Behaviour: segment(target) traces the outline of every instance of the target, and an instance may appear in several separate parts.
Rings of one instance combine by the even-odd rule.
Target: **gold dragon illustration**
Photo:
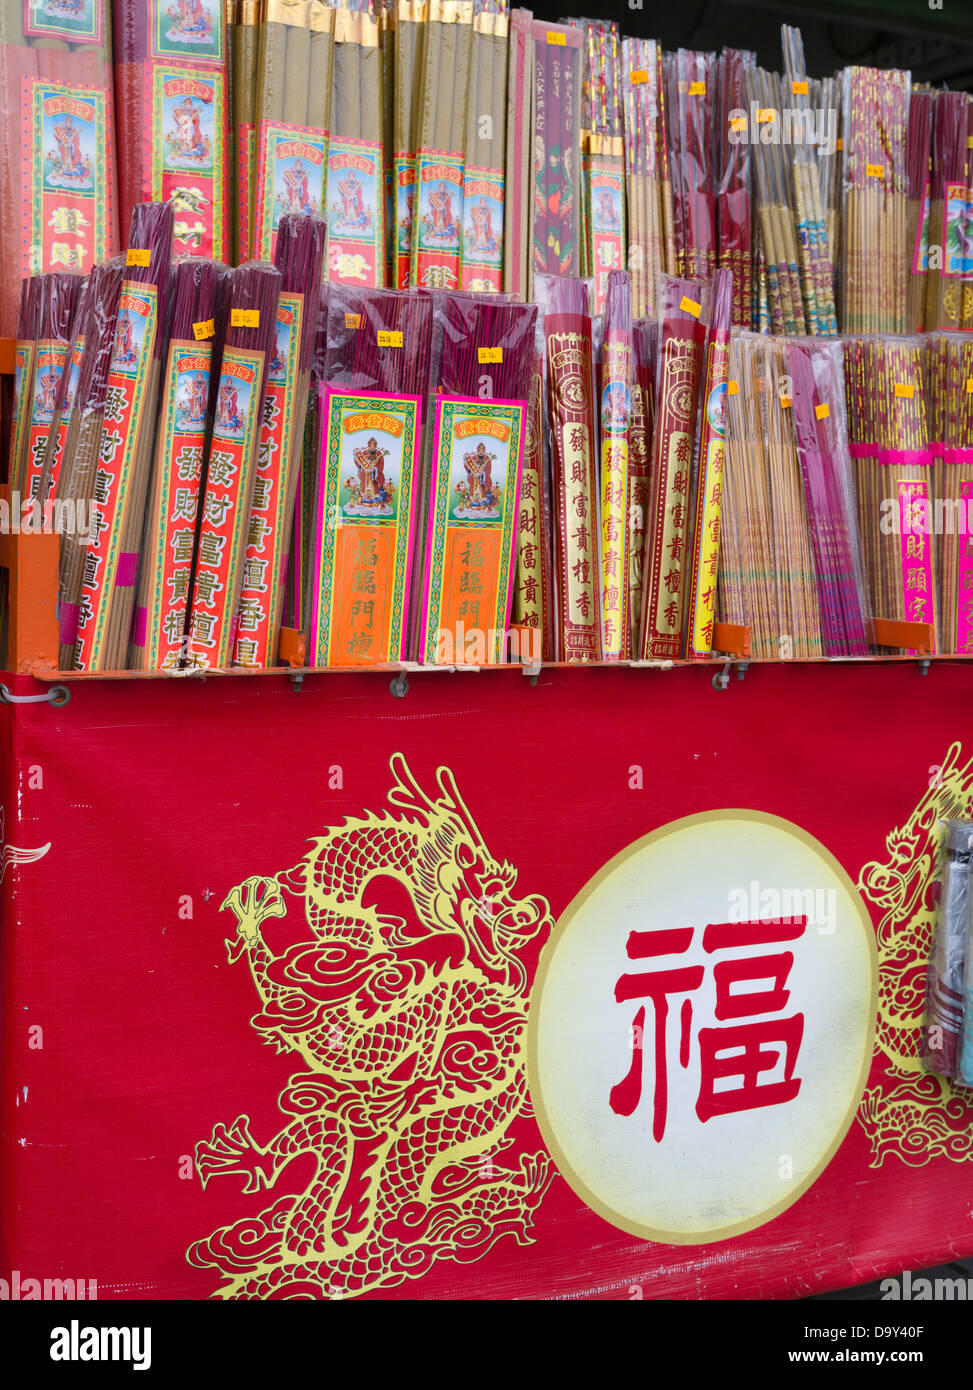
[[[908,821],[890,832],[886,840],[886,861],[866,863],[859,876],[859,890],[878,912],[879,1006],[877,1044],[884,1066],[878,1080],[866,1090],[857,1115],[872,1147],[872,1167],[878,1167],[893,1155],[911,1166],[920,1166],[939,1156],[965,1162],[973,1158],[973,1092],[922,1069],[919,1048],[939,870],[939,822],[946,818],[973,819],[973,760],[962,765],[960,743],[951,744],[942,764],[929,769],[929,785]]]
[[[217,1269],[225,1280],[214,1296],[229,1299],[352,1297],[418,1277],[440,1259],[478,1261],[504,1234],[529,1244],[534,1216],[554,1173],[546,1152],[519,1153],[516,1166],[500,1167],[495,1158],[517,1144],[508,1129],[518,1117],[529,1117],[525,1044],[529,972],[520,954],[541,946],[553,924],[544,898],[515,896],[517,870],[490,854],[447,768],[438,769],[436,795],[425,795],[400,753],[392,757],[391,811],[365,815],[326,831],[296,868],[274,876],[250,878],[230,892],[223,905],[236,917],[236,936],[227,943],[231,962],[246,958],[262,1007],[251,1023],[267,1043],[298,1056],[302,1065],[277,1100],[286,1123],[268,1143],[259,1142],[246,1115],[216,1127],[196,1148],[196,1167],[204,1188],[217,1174],[242,1176],[244,1194],[279,1188],[293,1159],[310,1156],[316,1165],[308,1185],[192,1244],[187,1257],[194,1266]]]

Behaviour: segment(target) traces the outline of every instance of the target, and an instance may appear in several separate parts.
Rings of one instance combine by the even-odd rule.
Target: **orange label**
[[[564,33],[548,31],[547,36],[547,43],[558,46],[566,46],[566,37]]]
[[[648,82],[648,74],[647,70],[634,70],[631,74],[631,81],[632,85],[640,85]]]
[[[201,341],[211,339],[215,336],[215,321],[211,318],[207,320],[193,323],[193,331],[194,337],[197,341]]]
[[[403,345],[403,335],[401,331],[379,331],[377,334],[377,344],[380,347],[393,348],[401,348]]]
[[[966,379],[966,390],[968,394],[973,394],[973,377],[971,377]]]
[[[844,149],[844,143],[843,138],[838,138],[836,142],[836,149],[840,151]]]
[[[126,266],[134,266],[147,267],[150,265],[151,253],[149,249],[145,248],[129,248],[126,253]]]
[[[774,120],[776,115],[775,109],[771,108],[763,108],[758,110],[757,117],[758,123],[768,123]]]
[[[745,116],[731,118],[729,124],[731,129],[736,130],[742,130],[746,128],[747,120]]]
[[[259,327],[260,317],[260,309],[249,309],[231,308],[230,316],[231,326],[238,327],[255,328]]]
[[[503,351],[502,347],[478,347],[478,361],[481,365],[485,364],[502,363],[503,359]]]
[[[914,386],[900,383],[894,383],[894,397],[899,398],[912,399],[914,395]]]
[[[780,395],[779,400],[781,408],[786,409],[790,408],[792,404],[790,396]]]
[[[792,81],[792,92],[796,95],[809,95],[809,83],[804,79],[803,81]]]
[[[701,313],[701,305],[685,296],[681,299],[680,306],[680,310],[698,319]]]
[[[815,416],[819,421],[830,417],[830,407],[826,404],[820,404],[815,407]]]
[[[737,395],[739,392],[739,387],[737,381],[733,380],[729,380],[727,384],[728,395]]]
[[[361,326],[361,314],[346,313],[344,317],[346,330],[358,330]]]
[[[884,165],[878,164],[866,164],[866,177],[884,178]]]
[[[688,91],[689,96],[705,96],[706,88],[705,82],[700,81],[689,82]]]

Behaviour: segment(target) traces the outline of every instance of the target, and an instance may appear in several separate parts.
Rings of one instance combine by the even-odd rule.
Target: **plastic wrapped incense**
[[[385,84],[393,89],[393,181],[395,204],[394,219],[394,275],[390,283],[399,288],[406,288],[410,282],[412,236],[414,221],[414,199],[416,132],[418,113],[418,86],[422,69],[428,18],[427,0],[396,0],[394,38],[393,81]]]
[[[128,226],[134,206],[143,201],[171,201],[175,214],[173,245],[176,254],[226,258],[230,252],[229,213],[231,162],[228,138],[227,38],[223,0],[186,0],[178,7],[165,0],[116,0],[112,7],[115,33],[115,107],[118,126],[120,215],[122,227]]]
[[[505,150],[508,22],[505,0],[475,0],[470,75],[470,92],[466,120],[466,161],[464,170],[461,281],[463,289],[485,293],[501,290],[503,277],[504,202],[504,154]]]
[[[388,290],[358,290],[332,284],[328,300],[326,368],[324,381],[330,385],[355,390],[381,391],[392,394],[423,395],[427,389],[432,321],[432,297],[423,292]]]
[[[907,294],[907,331],[914,333],[921,332],[925,325],[927,279],[929,266],[930,166],[932,143],[932,126],[936,97],[932,90],[914,91],[910,99],[907,139],[908,198],[906,213],[906,231],[910,260],[910,271]]]
[[[713,103],[712,81],[715,61],[714,55],[681,49],[666,58],[668,110],[668,132],[677,247],[677,261],[682,273],[690,277],[709,278],[716,269],[717,257],[714,191],[710,142]]]
[[[925,328],[959,328],[962,324],[962,280],[969,262],[968,237],[966,230],[968,95],[964,92],[942,92],[936,100],[932,136],[932,147],[929,244],[937,248],[936,264],[929,263],[926,281]]]
[[[138,600],[131,632],[129,667],[145,670],[176,669],[184,656],[191,594],[192,563],[204,456],[205,436],[214,393],[214,352],[219,326],[218,281],[230,273],[225,268],[195,257],[175,263],[171,274],[170,337],[160,393],[160,417],[142,541]]]
[[[6,117],[0,129],[0,284],[0,335],[15,336],[21,277],[51,269],[85,273],[117,247],[117,205],[111,45],[111,10],[107,0],[89,0],[79,5],[52,5],[46,0],[7,0],[0,15],[0,97]]]
[[[632,276],[633,313],[638,317],[654,312],[657,277],[666,271],[664,225],[665,213],[659,155],[662,109],[660,101],[660,55],[655,40],[624,39],[622,43],[626,187],[628,202],[629,265]]]
[[[826,132],[824,144],[818,143],[816,150],[828,248],[832,267],[837,268],[840,248],[839,228],[841,197],[842,141],[841,136],[840,83],[832,77],[810,82],[820,129]]]
[[[949,1078],[956,1078],[969,1083],[973,1078],[973,1049],[969,1045],[964,1006],[968,993],[966,963],[971,918],[973,863],[973,825],[966,821],[948,820],[941,824],[942,839],[939,859],[940,879],[926,985],[925,1008],[921,1034],[920,1053],[924,1070]]]
[[[732,272],[727,269],[718,271],[713,281],[710,320],[707,342],[698,434],[690,499],[690,541],[688,575],[685,589],[687,609],[683,632],[684,655],[691,658],[708,656],[712,649],[718,567],[722,478],[725,455],[729,344],[732,309],[733,281]]]
[[[786,75],[781,82],[780,114],[788,120],[788,129],[781,134],[789,142],[781,147],[790,181],[791,205],[801,256],[801,282],[807,330],[813,336],[837,336],[837,325],[834,296],[834,272],[829,245],[817,150],[837,138],[837,131],[833,119],[822,129],[820,115],[813,106],[800,29],[784,25],[781,30]]]
[[[841,103],[843,130],[842,330],[848,334],[905,332],[907,284],[912,248],[906,246],[908,186],[906,152],[910,82],[909,73],[851,66],[843,70]]]
[[[525,431],[518,533],[518,546],[511,623],[521,630],[520,652],[523,662],[551,659],[553,647],[550,629],[553,610],[550,570],[551,553],[549,507],[545,502],[543,356],[535,352],[532,357]]]
[[[378,24],[370,14],[341,8],[334,10],[334,77],[331,144],[328,161],[327,202],[329,229],[329,278],[332,282],[361,286],[383,286],[386,280],[385,193],[383,107],[383,51],[380,46]]]
[[[551,438],[551,486],[554,541],[554,581],[557,596],[556,657],[569,663],[601,661],[602,654],[601,581],[599,557],[598,471],[595,452],[592,345],[589,289],[584,281],[561,277],[536,275],[535,291],[544,321],[548,424]]]
[[[617,271],[608,275],[604,323],[600,410],[601,436],[600,506],[600,553],[602,577],[602,655],[606,661],[629,660],[632,654],[629,548],[629,459],[633,388],[631,280],[627,272]]]
[[[973,483],[970,478],[973,461],[973,340],[966,334],[936,332],[923,337],[923,370],[932,461],[933,532],[939,595],[939,626],[942,652],[973,655],[973,506]]]
[[[321,389],[325,379],[327,351],[327,322],[329,287],[326,281],[320,288],[317,298],[316,323],[309,392],[295,501],[291,543],[285,574],[285,589],[281,620],[283,626],[299,630],[304,627],[305,599],[308,584],[315,497],[317,493],[320,429],[320,407]]]
[[[532,12],[524,8],[511,11],[508,50],[504,221],[503,289],[523,299],[528,299],[531,260],[532,202],[532,99],[535,63]]]
[[[26,454],[30,406],[33,395],[34,367],[41,314],[44,285],[43,276],[26,277],[22,282],[15,348],[14,394],[13,423],[7,485],[5,491],[9,503],[15,493],[20,494],[26,463]]]
[[[633,322],[633,358],[632,415],[629,437],[628,523],[629,533],[629,578],[630,626],[633,636],[641,633],[642,591],[646,516],[650,487],[651,446],[657,328],[654,320],[640,319]]]
[[[290,544],[317,325],[317,294],[321,279],[327,231],[322,218],[297,215],[280,219],[275,260],[282,277],[273,350],[268,371],[242,585],[237,611],[233,664],[245,667],[274,665]]]
[[[234,260],[239,264],[250,257],[258,91],[258,66],[261,9],[261,0],[233,0],[233,18],[228,17],[227,40],[229,56],[231,107],[229,159],[232,165]]]
[[[98,298],[98,281],[105,272],[105,267],[95,267],[90,274],[81,281],[77,309],[73,320],[65,370],[58,385],[52,422],[39,460],[40,480],[37,486],[37,494],[45,501],[52,496],[58,495],[60,468],[69,425],[73,415],[76,392],[85,350],[85,338],[92,316],[93,306]]]
[[[257,32],[256,89],[250,249],[253,257],[268,260],[274,256],[277,224],[284,213],[321,213],[326,205],[332,86],[331,73],[335,24],[351,18],[346,10],[333,10],[316,0],[267,0]]]
[[[755,55],[747,51],[725,48],[715,64],[715,140],[719,182],[716,198],[716,217],[719,264],[733,273],[732,323],[736,326],[749,328],[752,322],[750,144],[747,138],[746,71],[755,66]]]
[[[58,398],[67,363],[74,321],[83,284],[82,278],[66,272],[49,272],[44,278],[37,333],[33,389],[30,403],[22,464],[13,482],[23,498],[39,498],[42,503],[47,499],[40,496],[40,487],[49,437],[58,415]]]
[[[790,187],[780,142],[782,113],[779,109],[780,95],[778,77],[760,68],[749,68],[745,74],[751,119],[755,114],[756,124],[750,119],[747,132],[752,146],[757,217],[766,265],[767,287],[771,324],[774,334],[803,334],[806,330],[799,266],[799,251],[791,205]]]
[[[710,304],[708,287],[700,281],[663,277],[657,319],[661,325],[655,401],[650,493],[646,517],[642,596],[643,605],[640,653],[641,659],[678,658],[681,652],[685,592],[689,559],[689,509],[699,393]]]
[[[930,624],[935,637],[935,559],[930,524],[931,504],[931,458],[926,420],[919,339],[867,337],[844,339],[845,381],[850,447],[858,510],[858,526],[864,558],[870,610],[876,617]]]
[[[534,41],[532,215],[532,275],[576,276],[580,271],[581,187],[580,114],[581,99],[581,52],[583,37],[580,30],[534,21],[532,31]],[[531,280],[530,296],[536,298]]]
[[[253,261],[232,272],[229,315],[222,355],[213,422],[208,442],[201,502],[187,653],[190,666],[227,668],[235,639],[235,620],[241,588],[257,465],[257,450],[268,367],[273,347],[281,274],[273,265]]]
[[[173,208],[167,203],[137,204],[132,214],[124,280],[121,285],[105,394],[104,419],[93,489],[92,537],[84,555],[74,667],[79,670],[111,670],[124,668],[136,590],[139,553],[154,443],[158,389],[166,338],[166,295],[172,244]]]
[[[626,265],[626,245],[622,93],[623,89],[621,41],[618,26],[613,22],[585,19],[565,19],[561,22],[580,30],[583,36],[582,57],[582,155],[584,198],[582,243],[582,273],[593,278],[595,289],[594,309],[596,314],[604,312],[608,274],[613,270],[620,270]]]

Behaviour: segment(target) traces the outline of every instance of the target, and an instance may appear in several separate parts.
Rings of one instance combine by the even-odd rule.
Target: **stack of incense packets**
[[[30,408],[33,393],[34,361],[41,316],[44,284],[42,275],[26,277],[21,283],[21,294],[18,314],[14,364],[14,402],[8,480],[6,491],[8,503],[15,491],[19,496],[25,468],[26,446]]]
[[[829,245],[817,147],[822,142],[822,132],[814,128],[816,123],[800,30],[784,25],[781,29],[786,75],[782,83],[781,109],[790,112],[790,144],[785,147],[790,156],[791,203],[801,258],[802,288],[807,331],[814,336],[836,336],[838,331],[834,294],[834,270]]]
[[[374,15],[356,6],[334,10],[334,89],[332,107],[332,129],[327,177],[327,201],[329,232],[329,277],[333,282],[361,286],[383,286],[386,282],[386,201],[384,133],[385,52],[381,44],[379,24]]]
[[[580,121],[582,32],[572,28],[535,21],[532,29],[534,44],[532,211],[530,297],[537,298],[533,277],[543,274],[565,277],[577,276],[580,269],[581,189]]]
[[[750,120],[748,131],[752,146],[757,217],[765,263],[770,324],[775,334],[802,335],[806,330],[800,273],[798,242],[791,210],[789,182],[779,134],[782,112],[778,111],[779,83],[776,75],[756,67],[747,70],[746,79],[750,111],[757,121]],[[765,129],[770,132],[770,139],[761,133]]]
[[[664,153],[664,140],[659,134],[663,112],[661,97],[661,53],[655,40],[624,39],[622,43],[625,157],[625,176],[628,210],[629,267],[632,278],[633,313],[637,318],[654,313],[657,278],[667,270],[665,244],[665,212],[660,165],[660,148]]]
[[[281,276],[274,265],[254,261],[236,269],[231,277],[228,324],[225,336],[212,425],[205,459],[186,657],[191,668],[228,668],[236,637],[235,622],[242,585],[254,489],[257,476],[257,455],[266,381],[275,339],[276,315]]]
[[[512,624],[521,630],[521,656],[524,661],[526,646],[533,661],[550,660],[553,649],[551,572],[550,499],[546,486],[544,410],[543,337],[541,343],[532,353],[527,403],[518,531],[519,539],[512,614]]]
[[[143,534],[138,600],[131,632],[129,666],[141,670],[177,670],[185,656],[191,594],[192,568],[207,429],[213,403],[214,357],[225,326],[218,302],[229,271],[203,259],[185,259],[174,264],[171,277],[170,335],[160,394],[160,417]]]
[[[108,266],[95,266],[82,282],[63,374],[58,385],[53,416],[42,453],[39,449],[40,480],[36,493],[44,500],[60,495],[60,469],[70,422],[74,414],[75,399],[85,352],[86,336],[92,320],[93,306],[99,299],[98,283],[108,271]]]
[[[969,260],[967,224],[967,139],[969,98],[965,92],[943,92],[936,99],[932,142],[929,242],[938,248],[936,265],[929,265],[926,276],[925,329],[955,329],[963,326],[963,279]]]
[[[938,610],[942,652],[973,656],[973,506],[973,484],[969,476],[973,458],[973,338],[966,334],[936,332],[923,336],[924,386],[928,407],[928,423],[932,464],[933,529],[938,589]]]
[[[710,140],[714,105],[712,83],[715,61],[713,55],[679,49],[678,53],[666,55],[664,66],[668,101],[667,130],[669,142],[669,167],[672,181],[676,246],[676,265],[680,274],[690,278],[711,278],[717,264],[714,185]]]
[[[598,489],[594,423],[592,329],[588,287],[584,281],[571,278],[535,275],[535,289],[544,321],[548,424],[550,435],[552,522],[554,546],[553,571],[557,605],[555,630],[557,659],[570,663],[599,662],[602,656],[601,585],[599,548]]]
[[[732,321],[735,326],[750,328],[752,319],[752,262],[750,166],[750,142],[740,136],[747,131],[745,72],[755,66],[755,54],[743,50],[725,49],[716,62],[715,79],[715,144],[719,184],[716,196],[716,220],[720,267],[731,271],[733,276]]]
[[[928,272],[930,193],[931,189],[930,170],[933,124],[936,96],[932,90],[918,91],[914,89],[910,98],[907,144],[908,198],[906,213],[907,250],[909,257],[909,276],[907,292],[907,332],[920,333],[925,328],[926,294]]]
[[[122,226],[128,225],[134,205],[142,201],[170,201],[174,210],[173,246],[175,253],[228,260],[231,247],[229,216],[231,194],[228,110],[228,53],[224,7],[218,0],[196,0],[176,7],[164,0],[118,0],[112,5],[115,36],[115,107],[118,131],[120,212]]]
[[[429,8],[427,0],[396,0],[392,75],[393,105],[392,140],[392,169],[394,196],[393,274],[389,284],[405,289],[410,284],[412,238],[415,208],[415,159],[418,111],[418,77],[422,69]]]
[[[40,0],[11,0],[0,7],[0,95],[6,115],[0,129],[0,335],[11,337],[16,333],[21,277],[49,270],[65,270],[83,274],[116,251],[118,219],[111,47],[111,7],[107,0],[88,0],[82,5],[52,5]]]
[[[139,553],[154,450],[159,385],[167,338],[167,291],[172,247],[173,209],[169,203],[143,203],[133,209],[124,278],[119,295],[113,346],[106,384],[102,431],[93,483],[92,537],[84,557],[80,588],[80,605],[74,663],[75,669],[97,671],[123,669],[127,663],[129,635],[137,589]]]
[[[532,135],[534,64],[533,15],[528,9],[514,9],[510,15],[508,52],[504,210],[503,290],[525,300],[529,298],[529,284],[532,255]]]
[[[607,277],[600,412],[601,431],[600,544],[602,579],[602,652],[605,661],[630,660],[632,653],[630,586],[629,466],[633,392],[633,361],[631,279],[627,272],[617,271]]]
[[[642,598],[646,517],[649,495],[657,326],[652,319],[638,319],[633,322],[633,356],[632,415],[629,433],[629,483],[628,496],[630,629],[633,635],[641,633]]]
[[[254,486],[241,592],[237,608],[234,665],[259,667],[274,664],[299,476],[299,466],[317,328],[317,294],[321,279],[327,230],[322,218],[297,215],[282,218],[277,232],[276,263],[281,275],[274,346],[269,366],[257,455],[257,474]]]
[[[561,21],[583,33],[582,133],[582,170],[584,194],[582,226],[582,273],[594,281],[594,311],[599,315],[604,311],[608,274],[626,266],[625,183],[623,152],[622,95],[623,88],[621,42],[618,26],[612,22],[566,19]]]
[[[47,497],[40,494],[48,441],[55,421],[59,414],[59,397],[63,410],[62,382],[66,369],[82,290],[86,282],[79,276],[63,272],[51,272],[44,276],[34,356],[34,379],[28,410],[22,461],[16,474],[11,475],[12,489],[18,490],[22,498],[46,502]]]
[[[484,293],[501,290],[503,278],[504,205],[504,155],[506,143],[506,102],[508,19],[505,0],[476,0],[473,27],[469,97],[466,119],[467,141],[464,173],[461,284],[465,290]]]

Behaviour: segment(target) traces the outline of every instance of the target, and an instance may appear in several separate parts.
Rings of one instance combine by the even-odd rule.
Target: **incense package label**
[[[605,342],[604,357],[605,384],[601,410],[603,432],[602,447],[601,549],[603,584],[603,655],[606,660],[627,658],[631,655],[628,558],[629,532],[627,523],[629,452],[629,433],[632,405],[629,385],[631,348],[619,335]]]
[[[146,95],[152,109],[146,114],[152,133],[150,196],[155,201],[171,201],[174,211],[173,244],[174,253],[221,259],[227,255],[227,186],[225,78],[222,72],[169,64],[154,64]]]
[[[964,655],[973,655],[973,538],[968,534],[961,540],[957,579],[958,590],[957,601],[957,631],[954,651]],[[959,494],[964,504],[964,509],[968,514],[973,495],[973,480],[960,480]]]
[[[394,159],[393,176],[395,207],[395,285],[399,288],[407,288],[410,282],[412,237],[414,220],[415,188],[415,171],[414,156],[410,154],[397,154]]]
[[[103,28],[105,8],[99,0],[12,0],[13,4],[23,3],[23,28],[25,37],[52,39],[75,44],[104,44]]]
[[[57,268],[85,271],[108,255],[112,146],[109,93],[105,87],[70,86],[25,76],[22,81],[22,211],[22,263],[24,275]]]
[[[462,289],[482,293],[500,292],[502,288],[502,273],[504,198],[502,171],[467,168],[464,177],[463,208]]]
[[[251,491],[248,462],[252,457],[260,419],[263,353],[229,346],[224,350],[212,433],[198,547],[198,559],[193,594],[189,653],[195,665],[228,666],[233,643],[234,595],[228,591],[239,568],[240,551],[247,538],[239,517],[242,508],[249,507]]]
[[[931,540],[924,527],[923,517],[930,514],[929,487],[925,481],[902,480],[896,483],[900,506],[900,533],[904,616],[906,620],[934,624],[933,604],[934,600]]]
[[[328,148],[328,133],[276,122],[261,122],[256,154],[257,167],[251,252],[258,259],[273,260],[276,246],[276,232],[281,216],[287,213],[320,213],[324,203]]]
[[[57,422],[56,431],[52,452],[52,462],[48,492],[48,496],[56,496],[63,453],[76,395],[85,344],[84,336],[78,336],[70,353],[70,359],[66,364],[68,380],[60,416]]]
[[[164,445],[158,482],[161,493],[156,534],[146,533],[146,561],[151,578],[146,607],[136,610],[134,644],[143,649],[145,669],[173,669],[184,654],[186,618],[189,606],[192,559],[202,471],[212,358],[211,342],[171,342],[159,436]]]
[[[461,226],[463,215],[463,155],[454,153],[421,151],[417,158],[416,170],[417,217],[413,232],[413,259],[412,284],[429,289],[456,289],[460,281]]]
[[[943,225],[941,245],[943,249],[943,275],[952,277],[973,275],[973,249],[970,245],[967,229],[969,216],[969,205],[967,201],[967,189],[961,181],[946,185],[943,209]]]
[[[592,267],[595,284],[595,313],[604,311],[608,274],[625,268],[624,189],[623,165],[621,159],[606,155],[593,155],[589,157],[587,168],[587,191],[590,207],[590,224]]]
[[[689,577],[686,647],[689,657],[704,657],[710,654],[712,646],[719,552],[722,480],[726,443],[729,341],[724,334],[710,342],[706,374],[707,391],[702,424],[703,436],[693,529],[692,567]]]
[[[384,284],[385,257],[384,176],[381,145],[375,142],[341,137],[331,141],[327,164],[327,183],[329,280],[358,286],[377,287]]]
[[[504,662],[513,588],[521,474],[527,402],[444,397],[437,399],[420,645],[420,659],[436,664],[494,664]]]
[[[525,427],[521,493],[518,523],[518,546],[513,607],[513,620],[516,625],[535,630],[538,635],[535,645],[536,656],[540,657],[550,604],[549,579],[544,529],[543,462],[543,414],[541,365],[539,361],[532,375]]]
[[[406,625],[417,505],[416,464],[421,408],[421,398],[374,392],[348,392],[322,388],[322,450],[310,590],[308,661],[314,665],[349,666],[383,664],[406,656]]]
[[[254,166],[256,135],[255,127],[251,122],[237,126],[237,185],[239,205],[237,209],[237,263],[241,264],[251,257],[251,212],[253,193],[253,183],[252,174]]]
[[[144,416],[146,378],[154,351],[157,328],[157,294],[155,285],[125,281],[121,287],[111,363],[105,396],[104,419],[95,478],[92,526],[94,536],[85,555],[75,654],[75,669],[98,670],[102,663],[114,586],[134,584],[134,568],[121,553],[124,504]]]
[[[66,344],[50,341],[38,342],[34,382],[28,427],[26,476],[23,480],[22,489],[24,497],[34,497],[38,491],[50,429],[53,422],[58,387],[66,365],[68,350]]]
[[[220,0],[178,0],[177,5],[170,0],[148,0],[147,6],[153,56],[165,59],[180,58],[221,63],[224,57],[224,39],[223,6]]]
[[[269,366],[257,452],[257,469],[243,569],[243,583],[237,610],[236,637],[233,654],[234,664],[245,666],[266,666],[277,654],[270,650],[275,631],[285,561],[286,513],[294,498],[289,475],[293,446],[297,377],[304,307],[303,295],[283,293],[279,297],[276,319],[275,344]]]
[[[926,179],[920,214],[916,231],[916,237],[913,251],[912,274],[928,274],[928,260],[930,213],[930,180]]]

